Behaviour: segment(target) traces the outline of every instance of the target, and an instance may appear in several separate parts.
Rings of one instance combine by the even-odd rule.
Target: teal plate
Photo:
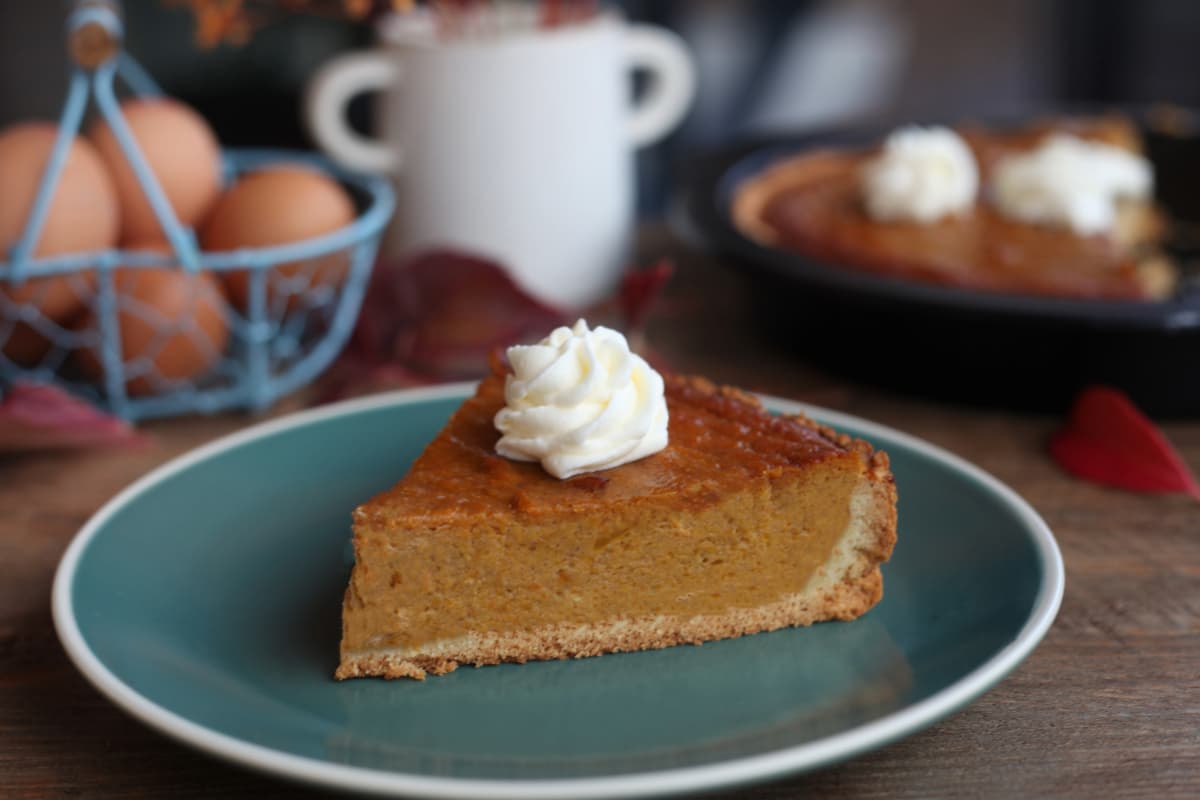
[[[57,573],[52,606],[60,638],[77,667],[114,703],[154,728],[201,750],[278,775],[331,787],[395,795],[496,798],[636,796],[716,788],[816,768],[888,743],[958,710],[1002,678],[1034,648],[1055,617],[1063,589],[1063,566],[1054,538],[1039,516],[1011,490],[957,457],[896,431],[843,415],[766,397],[769,408],[803,412],[888,450],[901,497],[899,544],[885,571],[885,598],[863,618],[692,646],[579,660],[465,669],[423,682],[330,679],[336,665],[341,597],[348,575],[349,510],[399,478],[472,387],[459,385],[351,401],[261,424],[184,455],[138,481],[101,509],[70,544]]]

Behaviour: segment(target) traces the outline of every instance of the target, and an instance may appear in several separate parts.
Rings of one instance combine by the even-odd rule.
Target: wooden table
[[[912,737],[834,768],[728,794],[736,798],[831,797],[1200,797],[1200,506],[1183,496],[1140,496],[1091,486],[1064,475],[1045,455],[1044,443],[1056,419],[959,408],[909,399],[832,378],[807,367],[785,348],[756,332],[741,280],[656,230],[646,236],[647,253],[675,252],[681,268],[650,330],[650,341],[672,366],[754,389],[839,409],[910,432],[962,455],[1017,489],[1055,530],[1066,560],[1067,591],[1059,618],[1038,650],[1004,682],[962,712]],[[149,423],[153,444],[146,448],[0,458],[0,797],[285,798],[328,796],[236,768],[182,747],[137,723],[101,698],[68,662],[54,634],[48,605],[53,569],[73,534],[113,494],[149,469],[199,444],[253,422],[243,415]],[[1190,464],[1200,468],[1200,423],[1175,423],[1164,428]]]

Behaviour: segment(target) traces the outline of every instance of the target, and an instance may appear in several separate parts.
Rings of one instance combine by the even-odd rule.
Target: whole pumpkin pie
[[[966,289],[1000,293],[1087,299],[1159,299],[1171,294],[1177,281],[1176,269],[1158,247],[1165,231],[1164,216],[1152,201],[1121,202],[1111,231],[1087,236],[1061,226],[1032,224],[1005,214],[991,201],[992,181],[999,164],[1011,156],[1030,153],[1054,135],[1066,135],[1138,155],[1143,150],[1139,134],[1127,119],[1115,117],[1053,120],[1018,129],[996,130],[971,125],[958,130],[979,168],[979,197],[966,212],[925,223],[875,219],[868,213],[862,194],[863,169],[878,156],[881,148],[844,149],[822,148],[783,159],[743,182],[734,195],[730,212],[738,230],[761,244],[802,253],[834,267]]]
[[[497,456],[496,414],[505,406],[506,366],[498,364],[396,485],[353,511],[355,565],[344,600],[339,679],[367,676],[418,678],[448,672],[461,665],[579,657],[700,642],[827,620],[854,620],[878,602],[883,592],[879,565],[890,557],[896,538],[896,491],[886,455],[802,416],[772,416],[755,397],[696,378],[664,376],[670,440],[662,451],[628,464],[559,480],[538,465]]]

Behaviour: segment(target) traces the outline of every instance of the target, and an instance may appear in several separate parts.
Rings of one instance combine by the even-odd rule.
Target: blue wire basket
[[[238,408],[261,409],[314,379],[336,356],[349,337],[359,311],[382,232],[395,204],[386,179],[349,173],[317,155],[299,152],[226,150],[223,155],[225,185],[243,173],[279,164],[303,164],[335,177],[354,199],[359,215],[350,225],[322,236],[283,245],[224,252],[200,252],[192,231],[180,224],[123,118],[113,84],[118,76],[135,95],[153,97],[162,93],[140,65],[120,49],[121,21],[116,5],[80,3],[67,21],[68,36],[116,43],[91,64],[84,57],[72,74],[52,153],[38,188],[23,234],[0,264],[0,384],[24,380],[53,382],[129,420]],[[109,250],[43,258],[32,257],[69,150],[91,100],[108,124],[153,209],[171,252]],[[168,319],[122,290],[133,270],[165,268],[223,276],[243,272],[247,287],[245,305],[233,305],[221,293],[195,291],[189,299],[192,311],[206,304],[220,314],[223,341],[214,343],[190,313]],[[202,374],[180,377],[163,374],[155,357],[181,346],[206,363]],[[70,320],[52,319],[40,310],[52,276],[59,291],[68,287],[80,309]],[[138,354],[123,354],[122,331],[132,321],[153,332],[153,340]],[[14,356],[18,339],[37,342],[36,357]],[[336,265],[336,281],[327,278],[331,264]],[[20,301],[11,296],[28,283]]]

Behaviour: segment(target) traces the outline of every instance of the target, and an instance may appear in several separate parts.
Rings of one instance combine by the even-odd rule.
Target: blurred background
[[[653,0],[628,0],[619,4],[631,18],[669,26],[687,39],[696,60],[701,87],[685,125],[665,142],[640,156],[641,212],[648,215],[662,210],[674,166],[685,156],[751,134],[826,127],[863,119],[929,121],[1067,106],[1168,102],[1198,105],[1200,84],[1195,78],[1200,38],[1200,4],[1186,0],[995,0],[983,6],[951,0]],[[257,32],[249,45],[199,48],[187,3],[176,0],[126,0],[127,45],[166,89],[203,112],[225,144],[312,147],[299,115],[304,84],[323,62],[341,52],[371,44],[371,26],[300,14],[283,15]],[[63,27],[66,3],[0,0],[0,126],[22,119],[57,116],[66,78]],[[371,103],[363,97],[350,110],[356,125],[370,128]]]

